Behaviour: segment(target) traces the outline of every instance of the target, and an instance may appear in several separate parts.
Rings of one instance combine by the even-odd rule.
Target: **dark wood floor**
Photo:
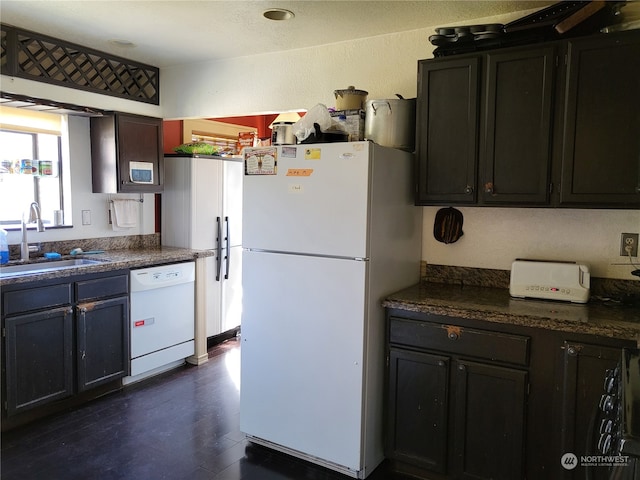
[[[323,468],[248,442],[239,430],[239,341],[233,339],[211,349],[209,362],[199,367],[185,366],[89,403],[74,411],[54,416],[2,434],[0,476],[1,480],[163,480],[345,480],[350,478]],[[384,464],[367,478],[373,480],[403,480],[387,472]]]

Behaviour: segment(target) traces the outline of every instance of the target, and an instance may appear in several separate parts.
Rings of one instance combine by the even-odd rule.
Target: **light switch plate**
[[[89,210],[82,210],[82,224],[85,225],[91,225],[91,211]]]

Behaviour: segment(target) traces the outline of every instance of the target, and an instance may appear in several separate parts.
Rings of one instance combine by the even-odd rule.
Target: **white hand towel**
[[[113,229],[117,230],[125,228],[134,228],[137,226],[138,218],[138,206],[139,202],[136,200],[125,199],[121,200],[113,200],[112,221]]]

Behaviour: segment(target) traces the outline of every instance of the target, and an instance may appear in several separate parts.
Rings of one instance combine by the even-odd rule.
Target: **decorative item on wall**
[[[452,207],[439,209],[436,214],[434,224],[434,238],[438,241],[446,244],[455,243],[463,234],[462,228],[463,224],[463,216],[460,211]]]

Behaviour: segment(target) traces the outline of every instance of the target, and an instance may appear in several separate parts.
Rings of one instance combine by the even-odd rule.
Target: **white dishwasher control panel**
[[[195,281],[195,262],[186,262],[177,264],[154,267],[137,270],[131,270],[131,291],[141,291],[175,285],[182,283]]]

